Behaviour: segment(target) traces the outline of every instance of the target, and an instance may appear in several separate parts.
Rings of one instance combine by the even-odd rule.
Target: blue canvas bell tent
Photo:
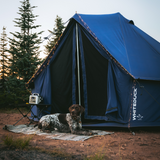
[[[59,41],[54,47],[40,68],[27,83],[28,87],[32,87],[32,93],[39,93],[44,99],[44,103],[52,104],[48,113],[54,113],[59,112],[64,113],[68,112],[69,105],[80,103],[85,108],[84,121],[99,120],[94,123],[87,124],[82,123],[87,126],[110,126],[129,127],[152,126],[160,126],[160,43],[158,42],[134,25],[134,22],[125,18],[119,13],[104,15],[91,15],[75,14],[71,19]]]

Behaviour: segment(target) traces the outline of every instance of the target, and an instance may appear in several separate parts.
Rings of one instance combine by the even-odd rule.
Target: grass
[[[42,153],[48,154],[52,156],[53,157],[62,157],[60,158],[64,157],[66,160],[70,160],[72,156],[73,155],[66,153],[63,149],[59,148],[61,149],[56,149],[56,148],[51,150],[47,150],[43,148],[37,147],[35,147],[29,146],[30,141],[33,137],[35,135],[25,136],[24,138],[24,136],[16,138],[14,138],[14,137],[10,135],[7,135],[2,138],[2,144],[3,144],[9,148],[12,149],[24,150],[22,149],[28,150],[32,150]]]
[[[73,155],[65,152],[64,149],[60,148],[58,149],[56,148],[51,150],[51,149],[46,150],[46,149],[39,147],[34,147],[30,149],[34,150],[39,151],[39,152],[48,154],[52,156],[53,157],[61,157],[62,159],[62,157],[66,159],[66,160],[70,160]]]
[[[109,159],[106,155],[105,157],[104,146],[104,144],[95,154],[85,158],[84,160],[105,160]]]
[[[104,157],[104,154],[96,154],[92,156],[88,158],[88,157],[84,159],[87,160],[106,160],[106,157]]]
[[[47,150],[43,148],[39,147],[33,147],[29,146],[30,141],[33,137],[35,135],[23,136],[16,138],[12,137],[14,136],[9,135],[2,137],[3,144],[7,146],[8,148],[15,149],[21,149],[34,150],[43,153],[51,155],[53,157],[63,157],[68,160],[76,156],[65,152],[65,150],[61,148],[57,148],[50,150],[52,149]],[[110,159],[106,154],[104,146],[102,146],[95,154],[91,155],[87,156],[89,157],[84,157],[84,160],[108,160]],[[120,143],[119,146],[119,160],[122,160],[120,148]]]
[[[30,140],[34,137],[32,136],[28,136],[16,138],[12,138],[14,137],[10,135],[6,135],[8,136],[5,136],[2,138],[3,144],[10,148],[21,149],[22,149],[26,148],[29,144]]]
[[[94,153],[96,154],[90,155],[84,158],[84,160],[109,160],[110,159],[108,154],[107,156],[106,153],[107,149],[104,148],[105,144],[96,152]],[[119,158],[117,159],[122,160],[121,149],[121,145],[119,142]]]
[[[64,157],[64,158],[69,160],[75,155],[70,154],[65,152],[64,149],[60,148],[58,149],[56,148],[51,150],[47,150],[39,147],[28,147],[29,145],[30,140],[33,138],[33,134],[32,136],[26,136],[15,138],[13,136],[9,135],[2,137],[3,144],[7,146],[9,148],[16,149],[20,149],[35,150],[39,152],[48,154],[52,156],[53,157],[62,157],[60,158]],[[88,157],[84,158],[84,160],[107,160],[108,158],[104,155],[103,151],[103,147],[96,153],[95,154],[95,155]]]

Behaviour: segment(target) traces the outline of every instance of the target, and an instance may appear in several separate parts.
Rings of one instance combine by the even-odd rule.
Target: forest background
[[[40,25],[36,25],[35,22],[37,17],[33,12],[36,7],[31,5],[29,0],[22,0],[19,9],[18,13],[19,17],[14,19],[15,26],[20,30],[15,32],[10,32],[13,38],[8,38],[6,32],[6,27],[3,27],[0,39],[0,108],[15,106],[22,103],[27,103],[29,100],[29,95],[31,94],[31,90],[26,88],[26,84],[28,81],[36,71],[41,64],[42,64],[45,59],[39,57],[40,51],[40,45],[44,40],[48,40],[47,41],[44,52],[47,56],[57,42],[63,31],[65,27],[63,22],[61,18],[57,15],[55,22],[55,26],[52,31],[48,30],[50,35],[44,39],[41,38],[43,31],[36,33],[36,29],[40,27]]]

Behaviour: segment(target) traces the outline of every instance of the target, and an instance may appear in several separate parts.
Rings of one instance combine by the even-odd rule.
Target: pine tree
[[[41,43],[41,39],[40,36],[42,32],[36,33],[38,32],[33,32],[41,25],[34,25],[37,16],[33,14],[33,10],[36,6],[31,6],[29,0],[24,0],[19,2],[21,2],[21,7],[19,7],[19,12],[17,13],[21,16],[19,18],[15,18],[14,23],[15,21],[15,27],[18,27],[20,30],[20,32],[16,31],[17,32],[10,32],[13,36],[13,38],[9,38],[10,50],[9,48],[10,58],[10,76],[8,77],[7,86],[8,92],[10,97],[13,101],[13,103],[18,103],[23,100],[24,101],[28,101],[28,92],[25,87],[25,83],[30,79],[35,72],[37,66],[41,64],[41,59],[38,57],[40,53],[39,50],[39,44]]]
[[[62,19],[63,18],[61,18],[57,15],[55,22],[55,28],[53,28],[53,31],[48,30],[52,35],[53,33],[53,37],[50,39],[45,47],[45,53],[48,55],[54,46],[57,42],[59,38],[63,32],[63,31],[65,27],[63,24]]]
[[[1,35],[0,42],[0,88],[3,93],[4,93],[5,89],[5,84],[6,78],[8,75],[8,71],[9,67],[8,64],[9,66],[8,61],[7,46],[7,38],[6,29],[7,28],[3,27],[3,31]]]
[[[10,46],[10,52],[12,59],[10,60],[11,62],[11,75],[14,76],[19,79],[24,81],[26,83],[31,77],[34,73],[37,67],[41,62],[42,61],[38,58],[40,51],[39,53],[39,48],[38,44],[40,44],[41,40],[39,36],[42,32],[37,33],[33,33],[33,30],[41,26],[39,25],[34,25],[35,18],[37,17],[32,12],[35,7],[35,6],[31,7],[29,0],[23,0],[25,1],[21,1],[22,5],[19,9],[19,12],[20,18],[16,18],[14,22],[17,24],[15,26],[20,28],[21,32],[10,33],[13,35],[13,39],[9,38]]]

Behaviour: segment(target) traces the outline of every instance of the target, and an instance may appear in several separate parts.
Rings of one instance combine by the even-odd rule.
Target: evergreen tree
[[[59,38],[63,32],[63,31],[65,27],[63,24],[62,19],[63,18],[61,18],[57,15],[55,22],[55,28],[53,28],[53,31],[48,30],[52,35],[53,33],[53,37],[50,39],[45,47],[45,53],[48,55],[54,46],[57,42]]]
[[[28,92],[25,87],[25,83],[30,79],[35,72],[37,66],[41,64],[41,61],[39,57],[39,45],[41,42],[41,38],[38,36],[40,36],[42,32],[37,33],[33,31],[39,27],[41,26],[39,25],[34,25],[37,16],[33,14],[33,10],[36,6],[31,6],[29,0],[25,0],[21,1],[21,7],[19,7],[19,11],[18,13],[20,16],[20,18],[15,18],[14,23],[15,21],[15,27],[17,27],[21,30],[14,33],[12,31],[11,33],[13,36],[13,38],[9,38],[9,42],[10,46],[9,52],[11,56],[10,61],[10,75],[8,78],[7,84],[9,96],[12,97],[13,103],[18,103],[23,100],[24,101],[28,101]]]
[[[5,84],[6,78],[8,74],[8,67],[9,69],[8,65],[8,61],[7,46],[7,38],[6,29],[7,28],[3,27],[3,31],[1,35],[0,42],[0,88],[3,93],[4,93],[5,89]]]
[[[22,6],[19,8],[19,12],[20,18],[16,18],[14,22],[17,24],[15,26],[20,28],[20,32],[10,33],[13,35],[13,39],[10,38],[10,48],[9,52],[10,52],[12,58],[10,59],[11,63],[11,75],[14,76],[19,79],[24,81],[25,84],[31,77],[34,73],[37,67],[41,62],[42,61],[38,58],[40,51],[39,53],[39,48],[38,44],[40,44],[41,40],[39,36],[42,32],[37,33],[33,33],[33,30],[41,26],[39,25],[34,25],[35,18],[37,17],[32,12],[35,7],[35,6],[31,7],[29,0],[23,0],[25,1],[21,1]]]

